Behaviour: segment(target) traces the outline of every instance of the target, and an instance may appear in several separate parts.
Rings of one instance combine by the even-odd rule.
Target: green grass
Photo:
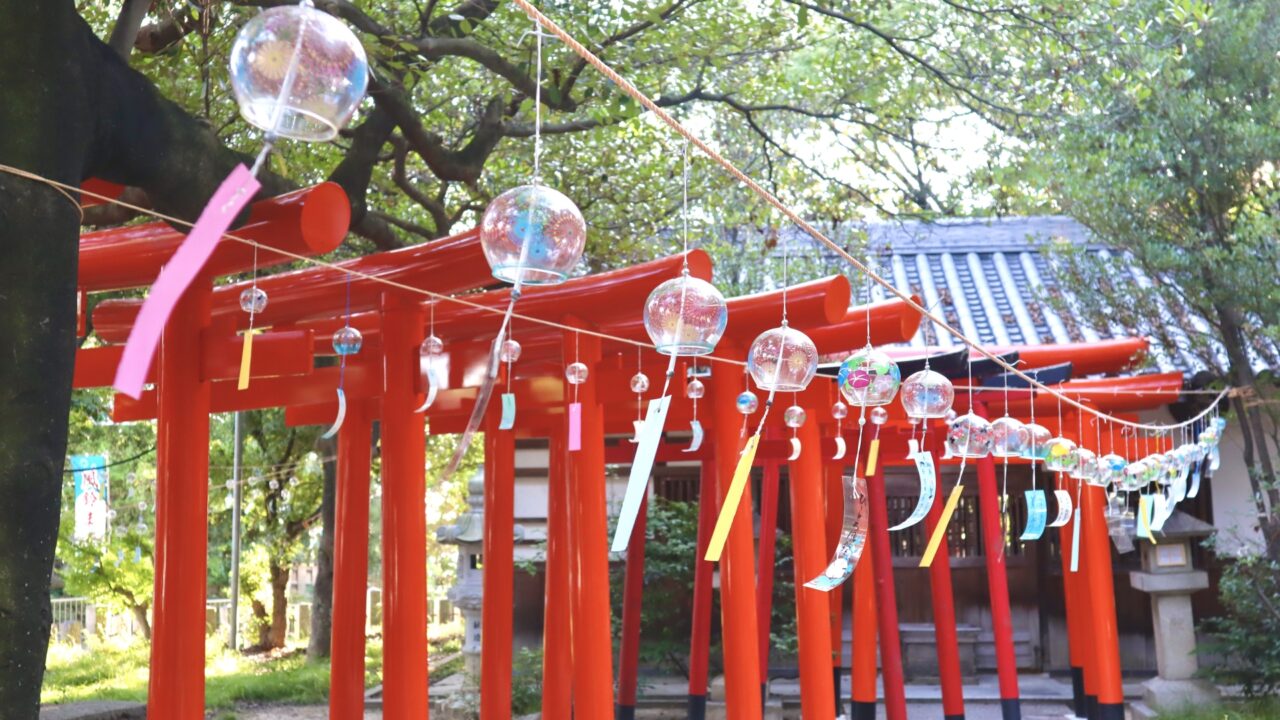
[[[1160,717],[1164,720],[1273,720],[1280,717],[1280,698],[1271,698],[1267,699],[1242,701],[1231,701],[1218,708],[1197,708],[1171,713],[1162,713]]]
[[[327,698],[329,679],[328,662],[307,663],[301,650],[265,656],[242,656],[225,651],[211,643],[207,651],[206,674],[206,708],[218,710],[230,708],[240,703],[322,704]],[[93,700],[119,700],[145,702],[147,692],[149,649],[144,643],[127,646],[104,643],[86,651],[60,644],[51,645],[41,702],[48,704]],[[371,639],[367,656],[367,681],[376,683],[381,674],[381,643]]]

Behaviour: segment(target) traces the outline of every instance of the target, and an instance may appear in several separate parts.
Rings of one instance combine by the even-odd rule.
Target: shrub
[[[1201,645],[1201,651],[1220,655],[1224,661],[1203,670],[1203,674],[1219,684],[1239,684],[1247,697],[1271,696],[1280,690],[1280,563],[1262,556],[1246,556],[1226,562],[1219,586],[1220,597],[1225,611],[1224,616],[1209,619],[1206,624],[1212,639]]]

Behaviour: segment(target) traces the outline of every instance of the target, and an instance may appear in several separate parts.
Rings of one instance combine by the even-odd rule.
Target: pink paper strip
[[[174,307],[209,259],[222,236],[238,214],[258,190],[261,185],[243,165],[238,165],[218,188],[186,238],[158,275],[136,319],[117,369],[114,386],[120,392],[136,399],[140,397],[159,340]]]
[[[568,405],[568,450],[572,452],[580,451],[581,447],[581,413],[582,407],[580,403],[575,402]]]

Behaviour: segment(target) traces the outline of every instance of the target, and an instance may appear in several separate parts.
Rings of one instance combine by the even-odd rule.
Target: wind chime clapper
[[[113,383],[120,392],[135,399],[140,396],[161,334],[176,304],[207,263],[224,234],[261,186],[256,176],[274,143],[282,138],[315,142],[331,141],[351,119],[365,94],[368,78],[367,59],[360,41],[345,24],[303,0],[302,5],[271,8],[250,20],[239,33],[230,53],[230,79],[242,117],[265,133],[266,141],[251,170],[238,164],[216,190],[181,245],[156,278],[132,328]],[[252,349],[252,329],[245,335],[239,389],[247,388]],[[252,315],[265,308],[265,293],[256,287],[247,304]]]
[[[525,286],[554,285],[564,282],[581,259],[586,239],[586,223],[578,207],[565,195],[541,183],[541,136],[542,42],[544,36],[536,25],[532,34],[535,38],[534,146],[531,182],[506,191],[490,202],[481,219],[480,243],[495,278],[512,284],[509,301],[497,334],[492,342],[485,376],[476,398],[472,413],[443,476],[446,480],[455,473],[481,423],[499,376],[500,364],[504,362],[510,367],[519,355],[519,345],[510,335],[511,317]],[[514,425],[515,395],[506,392],[503,398],[503,425]]]
[[[687,262],[689,248],[688,204],[689,158],[686,146],[683,169],[683,240],[685,263],[680,276],[661,283],[651,292],[645,303],[643,318],[645,329],[656,351],[669,357],[661,395],[649,402],[645,418],[637,433],[637,446],[611,546],[613,552],[626,550],[646,492],[671,401],[670,392],[678,358],[703,356],[712,353],[726,330],[728,315],[727,305],[723,295],[714,285],[690,274]],[[702,382],[694,377],[686,387],[686,394],[695,403],[705,392]],[[691,426],[694,447],[701,444],[702,430],[695,413]]]

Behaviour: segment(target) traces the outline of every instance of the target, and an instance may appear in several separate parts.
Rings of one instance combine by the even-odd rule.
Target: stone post
[[[1134,706],[1135,717],[1154,717],[1153,711],[1174,711],[1190,707],[1216,703],[1220,697],[1215,686],[1195,676],[1198,669],[1195,629],[1190,595],[1209,586],[1207,572],[1192,568],[1191,540],[1211,535],[1215,530],[1212,526],[1180,511],[1175,511],[1156,538],[1158,542],[1140,541],[1142,570],[1129,573],[1132,587],[1151,595],[1158,676],[1144,683],[1144,707]]]

